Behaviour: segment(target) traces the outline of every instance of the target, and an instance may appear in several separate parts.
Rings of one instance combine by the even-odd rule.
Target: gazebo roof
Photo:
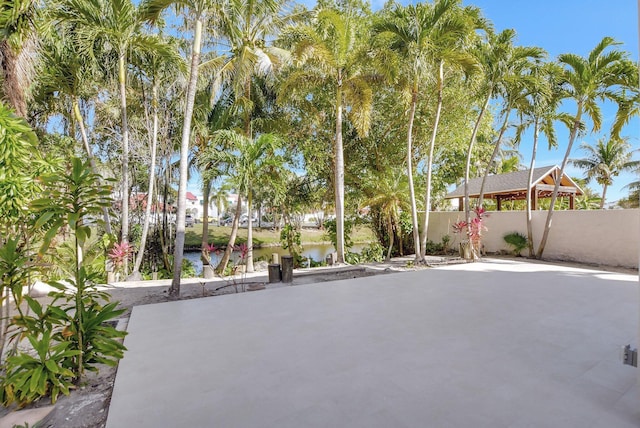
[[[525,199],[529,174],[529,170],[523,170],[510,173],[491,175],[486,178],[484,193],[485,198],[492,199],[498,197],[502,199]],[[532,185],[537,189],[539,197],[547,197],[551,194],[560,171],[559,166],[547,166],[533,169]],[[579,187],[566,173],[562,178],[559,194],[559,196],[573,195],[575,196],[584,194]],[[479,197],[480,189],[483,177],[471,179],[469,182],[469,196],[473,198]],[[450,199],[464,197],[464,183],[453,191],[446,195],[445,199]]]

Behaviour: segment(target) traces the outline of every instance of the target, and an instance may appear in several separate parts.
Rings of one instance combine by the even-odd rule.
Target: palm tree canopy
[[[607,139],[599,139],[595,146],[583,142],[580,147],[587,154],[586,158],[571,160],[572,164],[585,171],[585,177],[587,184],[594,178],[599,184],[610,186],[613,182],[614,177],[618,176],[620,172],[636,169],[640,164],[640,162],[631,160],[632,155],[631,146],[626,139],[612,138]]]
[[[601,129],[602,119],[601,111],[598,101],[607,100],[618,102],[624,98],[623,94],[625,89],[637,83],[637,69],[628,58],[628,54],[614,48],[620,44],[610,37],[604,37],[586,58],[573,54],[563,54],[558,57],[558,61],[564,68],[562,87],[567,97],[571,97],[579,103],[592,121],[592,129],[596,132]]]
[[[488,23],[482,18],[478,9],[474,7],[461,8],[461,0],[440,0],[433,4],[419,3],[415,5],[396,6],[389,18],[375,24],[373,29],[374,33],[389,38],[389,48],[393,51],[397,52],[404,58],[410,59],[413,77],[422,77],[427,70],[430,62],[443,61],[460,66],[467,74],[478,70],[478,64],[474,57],[465,50],[461,48],[470,42],[469,36],[472,29],[488,28]]]
[[[359,136],[367,136],[371,123],[371,111],[373,104],[373,92],[370,83],[381,79],[380,75],[370,72],[365,66],[363,59],[362,33],[366,30],[361,17],[354,13],[325,8],[316,11],[311,23],[287,28],[283,35],[283,43],[292,46],[291,55],[296,67],[279,87],[278,98],[280,102],[295,98],[302,99],[319,89],[340,88],[343,104],[348,107],[345,112],[349,114]]]

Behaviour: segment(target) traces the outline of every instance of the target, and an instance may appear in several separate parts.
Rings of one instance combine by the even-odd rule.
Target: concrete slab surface
[[[637,276],[535,263],[488,260],[479,263],[445,266],[432,269],[135,307],[132,313],[125,342],[128,350],[119,366],[106,427],[537,427],[640,427],[638,369],[622,365],[619,355],[621,345],[637,342],[639,297]]]

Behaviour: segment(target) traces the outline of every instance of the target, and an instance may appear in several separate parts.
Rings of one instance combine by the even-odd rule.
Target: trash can
[[[282,283],[291,283],[293,280],[293,257],[289,255],[281,256],[282,266]]]

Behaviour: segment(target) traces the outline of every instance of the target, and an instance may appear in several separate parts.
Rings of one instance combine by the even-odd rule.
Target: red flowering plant
[[[204,264],[210,264],[211,260],[210,261],[210,256],[212,253],[218,256],[223,252],[223,249],[219,247],[212,243],[213,244],[208,244],[203,248],[202,252],[202,256],[201,258]]]
[[[234,250],[239,252],[240,254],[240,260],[243,265],[246,260],[246,258],[248,253],[248,249],[247,244],[244,243],[234,246]]]
[[[132,257],[134,253],[134,247],[126,241],[121,243],[115,243],[109,252],[108,255],[109,260],[111,261],[116,271],[121,271],[124,266],[124,262]],[[124,272],[125,276],[128,273]]]
[[[489,215],[483,207],[476,207],[474,210],[475,218],[472,219],[468,225],[466,221],[459,221],[453,224],[452,227],[454,233],[462,235],[462,232],[466,234],[467,238],[466,242],[460,242],[460,252],[462,257],[475,260],[480,257],[482,245],[482,231],[488,230],[483,223],[484,218],[488,217]]]

